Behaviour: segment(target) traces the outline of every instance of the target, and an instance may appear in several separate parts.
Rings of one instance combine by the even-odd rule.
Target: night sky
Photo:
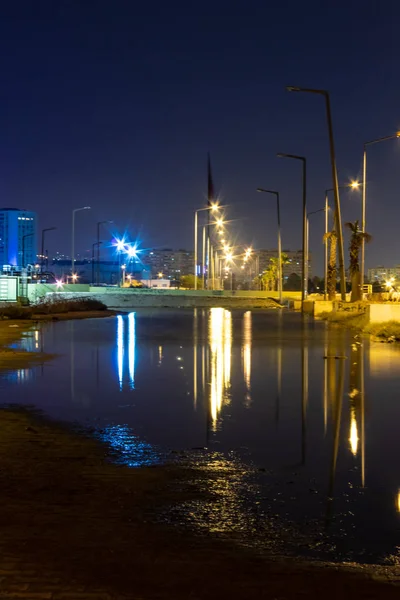
[[[281,191],[283,248],[301,248],[301,163],[275,158],[276,151],[305,155],[308,160],[308,211],[323,208],[324,190],[332,186],[324,105],[322,97],[285,92],[286,84],[329,89],[331,96],[340,184],[361,176],[363,142],[400,130],[400,3],[396,0],[257,1],[142,2],[116,0],[16,1],[0,5],[0,40],[1,72],[0,101],[0,205],[32,209],[39,213],[39,228],[57,226],[59,230],[48,235],[48,251],[70,253],[71,209],[88,204],[93,208],[77,215],[77,252],[85,252],[95,240],[97,220],[113,219],[115,232],[129,230],[131,239],[141,238],[143,247],[193,247],[193,210],[204,205],[207,191],[207,150],[211,153],[214,182],[224,204],[229,204],[231,239],[258,247],[276,247],[275,207],[273,198],[254,192],[257,185]],[[400,141],[394,140],[369,148],[367,229],[375,238],[367,250],[367,266],[400,264],[398,235],[400,214]],[[311,252],[322,255],[316,262],[317,271],[322,273],[323,213],[311,217]],[[361,192],[342,193],[343,221],[357,219],[361,211]]]

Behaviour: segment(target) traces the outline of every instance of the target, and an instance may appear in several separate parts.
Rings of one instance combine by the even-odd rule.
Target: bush
[[[365,326],[364,332],[388,340],[392,341],[396,341],[400,340],[400,322],[396,321],[390,321],[382,323],[372,323]]]
[[[59,298],[51,299],[47,298],[41,299],[33,308],[33,313],[38,315],[55,314],[61,314],[71,312],[77,312],[100,311],[107,310],[107,306],[97,299],[89,298],[65,299]]]
[[[25,307],[18,304],[9,304],[0,306],[0,319],[31,319],[33,311],[31,307]]]

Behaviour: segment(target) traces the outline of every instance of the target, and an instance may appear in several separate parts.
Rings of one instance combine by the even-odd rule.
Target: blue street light
[[[123,239],[115,239],[114,246],[116,249],[118,256],[118,287],[121,287],[121,256],[122,252],[126,251],[126,243],[125,238],[121,238]]]

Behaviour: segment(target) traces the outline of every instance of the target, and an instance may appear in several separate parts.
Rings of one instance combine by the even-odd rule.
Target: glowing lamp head
[[[133,258],[137,256],[137,250],[135,246],[131,246],[127,249],[127,253],[130,258]]]
[[[161,272],[160,273],[159,271],[158,276],[160,279],[163,277],[163,273]]]
[[[116,243],[116,248],[118,252],[122,252],[125,248],[125,240],[117,240]]]
[[[216,205],[215,203],[211,205],[211,211],[213,212],[218,211],[219,208],[217,204]]]
[[[222,227],[224,222],[222,218],[220,218],[216,220],[216,222],[217,226]]]
[[[350,188],[353,189],[357,189],[360,187],[361,183],[358,181],[352,181],[350,184]]]
[[[56,284],[57,288],[58,289],[62,288],[63,284],[63,281],[61,280],[56,280]]]
[[[126,265],[124,263],[122,266],[121,264],[121,269],[124,270],[126,269]]]

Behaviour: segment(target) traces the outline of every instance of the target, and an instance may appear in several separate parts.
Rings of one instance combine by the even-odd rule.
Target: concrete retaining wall
[[[143,294],[139,293],[127,294],[116,293],[100,294],[89,292],[62,292],[58,293],[49,293],[48,297],[54,299],[65,299],[94,298],[100,300],[109,308],[128,310],[132,308],[146,307],[149,308],[195,308],[223,307],[230,308],[269,308],[277,306],[275,302],[264,298],[243,297],[233,296],[226,297],[222,296],[172,295],[164,293],[162,294]]]
[[[366,313],[368,317],[369,322],[373,323],[391,321],[391,320],[400,321],[400,305],[396,304],[371,304],[366,307],[367,308]]]

